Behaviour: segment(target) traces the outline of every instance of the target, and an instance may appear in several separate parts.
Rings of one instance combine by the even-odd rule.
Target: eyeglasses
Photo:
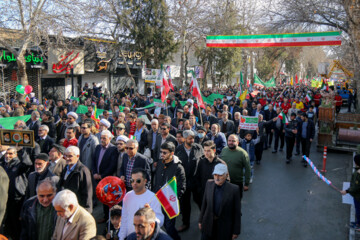
[[[165,155],[169,153],[165,151],[160,151],[160,155],[161,154]]]
[[[81,129],[87,129],[87,127],[81,127]]]
[[[167,130],[167,128],[161,128],[161,130]]]
[[[125,147],[126,150],[134,150],[136,148],[134,147]]]
[[[139,184],[143,181],[140,179],[135,179],[137,180],[133,179],[130,179],[130,182],[131,184],[135,182],[138,184]]]

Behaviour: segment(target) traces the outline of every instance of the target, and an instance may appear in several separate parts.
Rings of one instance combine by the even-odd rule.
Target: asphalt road
[[[244,194],[242,201],[242,219],[241,234],[237,239],[248,239],[255,240],[259,239],[276,240],[282,239],[301,240],[321,239],[342,240],[348,239],[348,225],[350,206],[341,203],[341,194],[327,185],[316,176],[310,167],[304,168],[301,163],[301,156],[295,156],[290,164],[285,164],[285,151],[274,154],[269,150],[264,151],[263,159],[260,165],[255,165],[254,181],[250,186],[250,190]],[[352,158],[350,154],[330,151],[328,155],[326,176],[336,187],[341,188],[344,181],[348,181],[351,171],[351,162]],[[199,239],[201,235],[197,223],[199,212],[197,207],[193,202],[190,229],[185,232],[181,233],[181,237],[188,240]],[[314,142],[311,149],[310,158],[318,168],[322,169],[322,153],[316,151],[316,142]],[[96,207],[95,216],[102,212],[102,208]],[[104,224],[98,226],[98,232],[102,233]],[[177,219],[177,226],[181,225],[181,214]]]

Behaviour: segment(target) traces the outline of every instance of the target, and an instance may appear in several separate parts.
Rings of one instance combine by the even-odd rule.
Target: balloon
[[[21,85],[17,85],[16,87],[16,91],[21,94],[24,94],[25,93],[24,88],[25,87]]]
[[[96,188],[96,195],[99,200],[99,201],[108,206],[111,207],[117,204],[122,201],[125,195],[126,191],[126,189],[124,181],[117,177],[113,176],[108,176],[101,180],[98,184]]]
[[[25,88],[25,92],[26,94],[30,94],[33,90],[33,87],[31,85],[27,85]]]

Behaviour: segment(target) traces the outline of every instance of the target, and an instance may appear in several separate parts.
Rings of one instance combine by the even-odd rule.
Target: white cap
[[[228,170],[226,165],[221,163],[220,163],[216,165],[212,174],[215,175],[215,174],[219,175],[223,175],[229,172],[228,171]]]
[[[109,121],[105,119],[101,119],[100,122],[101,123],[107,127],[108,128],[110,128],[111,125]]]
[[[70,112],[66,115],[69,117],[70,116],[74,118],[75,120],[78,119],[78,115],[74,112]]]
[[[194,102],[192,99],[191,99],[188,99],[187,102],[192,104],[193,106]]]
[[[124,135],[119,135],[116,140],[117,141],[122,141],[126,143],[128,143],[126,142],[130,139]]]

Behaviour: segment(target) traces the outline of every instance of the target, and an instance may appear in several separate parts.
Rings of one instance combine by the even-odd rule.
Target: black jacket
[[[224,133],[226,137],[227,139],[227,137],[235,132],[236,132],[234,122],[231,120],[227,120],[226,125],[226,131],[224,132],[222,131],[224,122],[222,121],[224,120],[220,120],[219,123],[220,127],[220,131]]]
[[[65,181],[65,175],[67,171],[67,167],[63,169],[57,187],[57,191],[60,191],[64,189],[68,189],[72,191],[76,194],[79,204],[86,209],[90,213],[92,212],[93,204],[92,198],[93,196],[93,192],[92,179],[91,174],[88,168],[79,161],[78,161],[75,167],[68,176]]]
[[[54,141],[48,134],[44,140],[44,142],[45,143],[41,144],[41,138],[39,137],[36,142],[40,145],[41,154],[42,153],[50,154],[49,153],[50,151],[53,146],[54,142]]]
[[[6,208],[8,197],[9,183],[9,179],[7,174],[3,168],[3,167],[0,166],[0,226],[2,223],[2,221],[5,215]]]
[[[102,148],[102,145],[100,144],[96,146],[95,151],[93,158],[93,164],[92,173],[95,174],[100,174],[102,178],[109,176],[113,176],[116,171],[117,167],[118,152],[117,147],[110,143],[104,154],[99,167],[99,172],[98,169],[98,164],[100,152]]]
[[[275,110],[269,111],[271,110],[265,110],[265,113],[264,120],[268,121],[278,116],[278,115]],[[267,125],[266,128],[267,132],[269,133],[271,130],[272,129],[276,128],[275,127],[275,125],[274,127],[275,123],[274,121],[271,125]]]
[[[179,158],[184,168],[186,176],[186,187],[187,189],[194,188],[195,186],[195,175],[197,171],[200,158],[204,155],[203,149],[200,144],[193,143],[190,153],[189,157],[186,151],[184,144],[178,146],[175,151],[175,155]]]
[[[214,115],[210,114],[209,116],[205,115],[204,114],[203,121],[203,122],[208,121],[210,122],[210,126],[215,123],[218,123],[218,119]]]
[[[173,161],[170,162],[165,164],[161,161],[159,161],[154,175],[152,191],[156,193],[159,190],[173,177],[175,176],[176,177],[177,185],[177,192],[178,198],[181,198],[184,193],[186,189],[186,181],[185,170],[177,156],[173,156]]]
[[[33,196],[33,197],[24,202],[21,213],[21,219],[22,225],[21,231],[20,240],[36,240],[38,239],[37,232],[37,221],[36,210],[37,204],[39,204],[37,196]],[[57,215],[58,214],[54,213],[53,226],[55,230],[56,223]],[[55,210],[51,204],[50,206],[53,210],[55,213]]]
[[[295,120],[290,120],[288,124],[285,127],[285,137],[296,137],[297,134],[295,134],[291,131],[296,129],[296,131],[298,126],[298,122],[295,118]]]
[[[162,137],[160,133],[157,137],[154,152],[154,162],[158,162],[160,158],[160,151],[162,139]],[[175,147],[178,145],[178,144],[175,137],[173,135],[169,134],[167,137],[165,142],[169,141],[170,142],[174,143]]]
[[[28,177],[28,184],[26,192],[26,198],[24,199],[28,199],[36,195],[36,188],[38,183],[47,178],[57,184],[59,180],[59,177],[54,175],[49,169],[49,166],[47,166],[45,170],[40,174],[35,171],[30,173]]]
[[[28,122],[28,124],[29,130],[33,130],[34,132],[34,138],[37,139],[38,137],[38,130],[41,124],[42,123],[38,120],[33,123],[31,119]]]
[[[28,160],[21,162],[17,157],[12,159],[8,165],[5,161],[1,163],[2,168],[3,167],[7,174],[9,178],[9,182],[8,201],[20,201],[25,197],[26,189],[28,184],[28,180],[26,174],[30,166],[31,166],[31,162],[28,162]]]
[[[142,130],[140,141],[137,142],[139,142],[139,146],[138,150],[142,155],[144,152],[145,148],[148,144],[148,139],[147,135],[149,134],[149,130],[146,127],[146,125],[143,126],[143,132]]]
[[[51,119],[48,121],[42,121],[41,124],[43,125],[47,125],[49,127],[49,131],[48,134],[51,138],[56,139],[56,127],[54,122],[54,118],[52,116]]]
[[[314,122],[310,119],[307,121],[308,125],[307,123],[306,138],[307,140],[314,139],[315,133],[315,127]],[[299,123],[298,133],[299,137],[303,138],[302,137],[302,127],[304,122],[303,121],[300,125]]]
[[[151,175],[151,171],[150,166],[152,163],[152,159],[150,159],[143,155],[139,153],[136,153],[135,156],[135,161],[133,167],[133,169],[138,168],[144,169],[147,172],[148,176],[147,180],[150,186]],[[120,176],[125,176],[126,181],[130,181],[130,179],[126,179],[126,171],[129,160],[129,157],[127,153],[123,155],[122,161],[122,165],[120,169]]]

